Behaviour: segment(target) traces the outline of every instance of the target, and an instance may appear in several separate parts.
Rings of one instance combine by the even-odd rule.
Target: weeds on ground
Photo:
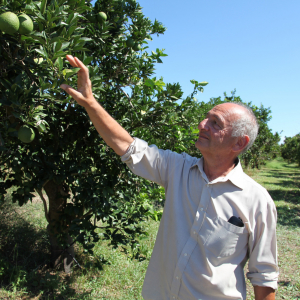
[[[154,243],[157,230],[158,222],[149,221],[149,235],[146,239],[141,240],[140,259],[133,259],[131,255],[125,253],[121,248],[113,249],[104,239],[95,246],[93,255],[83,254],[83,250],[78,245],[76,249],[77,254],[76,258],[78,265],[74,263],[73,273],[68,275],[59,269],[55,270],[49,268],[50,255],[48,239],[44,217],[42,203],[36,200],[21,207],[11,203],[11,199],[7,198],[5,203],[0,208],[0,299],[103,299],[141,299],[141,287]]]

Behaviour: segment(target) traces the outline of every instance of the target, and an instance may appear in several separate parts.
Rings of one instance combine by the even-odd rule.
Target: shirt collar
[[[245,186],[245,182],[243,174],[244,174],[241,164],[240,160],[238,159],[237,163],[234,169],[229,172],[225,177],[220,177],[210,182],[209,181],[203,169],[203,163],[204,161],[202,156],[192,167],[197,166],[203,178],[206,182],[210,184],[214,184],[218,182],[225,182],[229,180],[233,184],[239,188],[243,190]]]

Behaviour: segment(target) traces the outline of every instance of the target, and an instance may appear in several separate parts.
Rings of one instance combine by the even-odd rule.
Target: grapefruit
[[[25,14],[22,14],[18,16],[20,24],[19,30],[20,34],[25,35],[31,33],[33,30],[33,24],[32,20],[29,16]]]
[[[141,45],[137,43],[135,43],[133,47],[133,50],[136,51],[140,51],[141,49]]]
[[[107,15],[103,12],[99,12],[97,16],[97,18],[99,22],[103,22],[107,20]]]
[[[11,12],[5,12],[0,15],[0,30],[11,35],[14,35],[19,29],[20,23],[18,18],[17,15]]]
[[[129,37],[126,41],[126,44],[127,46],[132,48],[134,45],[134,41],[130,38]]]
[[[18,137],[21,141],[25,143],[29,143],[33,141],[35,137],[35,134],[33,129],[25,125],[22,125],[18,131]]]

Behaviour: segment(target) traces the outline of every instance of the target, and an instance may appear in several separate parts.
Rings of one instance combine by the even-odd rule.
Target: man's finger
[[[82,96],[82,94],[74,89],[70,86],[65,84],[61,84],[63,85],[60,85],[60,87],[76,100],[80,100],[80,99]]]
[[[74,57],[71,55],[66,55],[67,60],[68,60],[73,67],[78,67],[88,72],[88,68],[83,64],[83,62],[76,57]]]
[[[73,67],[78,67],[75,61],[73,56],[71,55],[66,55],[66,58],[70,63]]]
[[[77,67],[81,68],[80,73],[81,77],[84,81],[88,81],[89,77],[89,70],[83,63],[83,62],[76,57],[74,57],[74,60],[77,66]]]
[[[78,71],[78,75],[80,75],[81,79],[84,81],[88,81],[89,77],[89,71],[87,67],[76,57],[74,57],[71,55],[67,55],[66,57],[67,59],[73,67],[78,67],[82,69]]]
[[[88,69],[83,63],[83,62],[76,57],[74,57],[74,60],[78,68],[79,67],[82,69],[86,70],[88,73]]]

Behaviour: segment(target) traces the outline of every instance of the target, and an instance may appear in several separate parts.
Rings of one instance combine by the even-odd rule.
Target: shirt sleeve
[[[267,198],[264,194],[264,199],[263,204],[257,207],[257,213],[255,217],[256,221],[255,228],[250,236],[249,245],[249,260],[247,277],[253,286],[263,286],[270,287],[277,290],[277,284],[279,272],[277,258],[276,224],[277,220],[277,214],[275,205],[269,194]]]
[[[137,175],[149,180],[153,181],[162,186],[166,188],[168,180],[168,175],[173,169],[178,168],[181,163],[182,166],[184,159],[184,155],[173,152],[169,150],[165,150],[159,149],[154,145],[148,145],[148,143],[141,139],[135,138],[133,143],[129,147],[127,151],[121,158],[122,161],[125,162],[132,172]]]

